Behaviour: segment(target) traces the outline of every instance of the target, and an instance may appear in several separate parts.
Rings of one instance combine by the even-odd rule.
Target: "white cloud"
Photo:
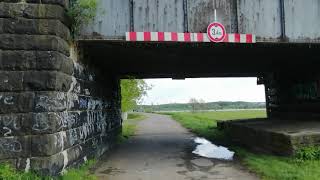
[[[264,85],[257,85],[256,78],[202,78],[200,79],[172,80],[170,79],[150,79],[146,80],[147,83],[153,85],[153,89],[148,92],[148,96],[144,98],[143,104],[155,104],[178,103],[184,103],[188,102],[190,98],[204,99],[206,102],[223,101],[238,101],[261,102],[265,102]]]

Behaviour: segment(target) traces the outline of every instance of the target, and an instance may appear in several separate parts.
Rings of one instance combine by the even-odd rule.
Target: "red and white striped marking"
[[[210,41],[206,33],[187,33],[167,32],[126,32],[126,41],[138,41],[151,42],[149,41],[156,42],[210,42]],[[256,43],[256,39],[255,35],[251,34],[227,34],[223,42],[228,43]]]

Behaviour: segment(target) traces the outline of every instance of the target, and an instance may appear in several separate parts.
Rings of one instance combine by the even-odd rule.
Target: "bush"
[[[79,35],[81,27],[87,25],[93,21],[96,15],[98,8],[98,0],[71,0],[70,5],[70,7],[68,11],[68,14],[71,20],[71,33],[74,39],[77,35]]]
[[[307,146],[309,147],[304,147],[299,149],[295,154],[295,158],[300,161],[311,160],[320,160],[320,146]]]

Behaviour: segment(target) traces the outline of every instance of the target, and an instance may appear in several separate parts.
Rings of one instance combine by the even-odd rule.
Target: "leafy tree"
[[[151,89],[151,88],[144,80],[132,79],[123,79],[125,80],[121,80],[121,88],[122,102],[121,107],[122,105],[122,111],[125,112],[130,111],[128,110],[133,110],[137,105],[141,101],[142,97],[146,95],[147,91]]]
[[[196,112],[202,110],[206,110],[208,109],[207,106],[206,102],[202,99],[191,98],[189,101],[189,103],[191,107],[192,112]]]
[[[191,105],[192,112],[197,112],[199,109],[199,101],[195,98],[191,98],[189,101],[190,107]]]
[[[71,27],[71,33],[74,39],[80,32],[80,29],[84,26],[89,24],[94,21],[94,19],[98,10],[99,0],[71,0],[70,3],[70,7],[68,10],[68,14],[70,18],[72,26]]]

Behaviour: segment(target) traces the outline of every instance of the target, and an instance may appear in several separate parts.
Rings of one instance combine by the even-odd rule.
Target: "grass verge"
[[[147,117],[143,115],[138,113],[129,113],[128,115],[128,119],[123,122],[122,127],[122,133],[123,134],[119,135],[118,140],[117,140],[119,144],[122,143],[128,139],[135,134],[138,122],[145,119]]]
[[[217,130],[217,121],[220,120],[232,120],[236,119],[255,118],[266,117],[266,115],[265,111],[259,110],[244,110],[242,111],[226,111],[204,112],[199,112],[195,113],[185,112],[163,113],[169,115],[170,115],[183,126],[199,136],[204,137],[211,140],[217,141],[225,138],[222,132]]]
[[[78,168],[76,169],[69,169],[62,175],[57,177],[41,176],[37,174],[34,172],[24,172],[18,171],[13,168],[8,164],[4,163],[0,165],[0,179],[3,180],[50,180],[54,179],[59,180],[97,180],[97,177],[89,173],[90,168],[95,164],[95,160],[90,160]]]
[[[239,147],[231,147],[236,153],[237,157],[239,157],[242,163],[248,167],[252,171],[259,175],[262,179],[271,180],[316,180],[320,179],[320,160],[308,160],[298,159],[293,157],[289,158],[262,154],[258,154],[247,151]],[[183,126],[199,136],[204,137],[211,140],[216,142],[221,140],[225,140],[225,137],[223,133],[217,129],[217,120],[223,120],[242,119],[264,117],[266,116],[265,111],[253,110],[246,111],[229,111],[207,112],[191,113],[185,112],[165,113],[169,115]]]

